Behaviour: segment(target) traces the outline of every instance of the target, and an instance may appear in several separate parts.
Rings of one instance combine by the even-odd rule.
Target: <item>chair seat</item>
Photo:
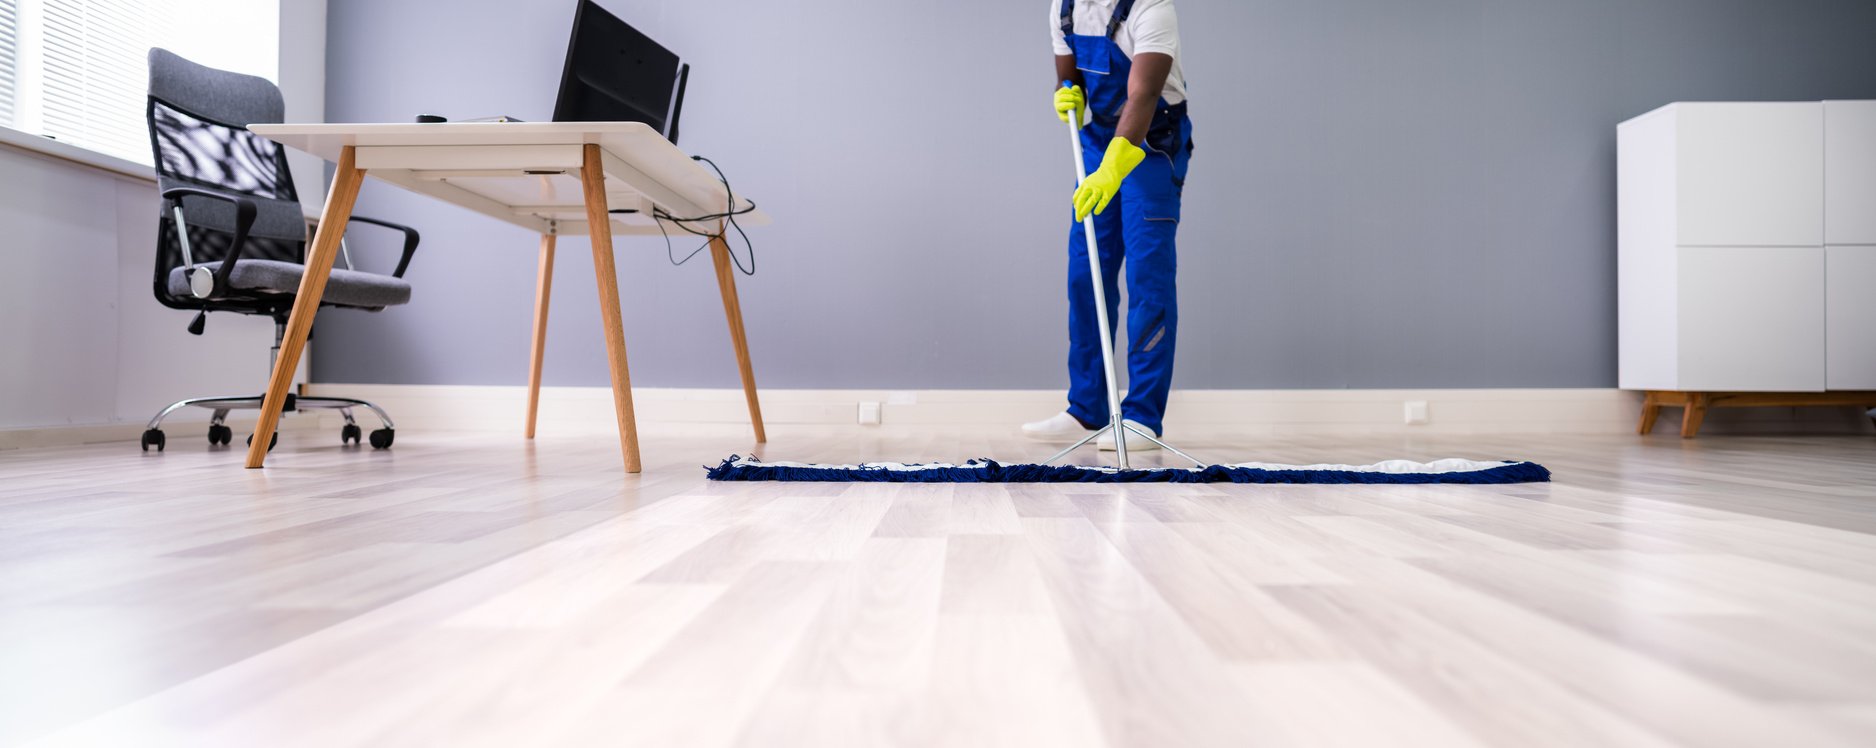
[[[378,308],[407,304],[411,296],[411,286],[407,281],[393,276],[335,268],[331,272],[321,300],[324,304],[370,308]],[[247,259],[237,261],[228,281],[233,290],[270,294],[294,294],[298,290],[303,272],[303,265],[273,260]],[[192,296],[184,267],[171,270],[168,279],[169,294],[186,299]],[[218,272],[220,263],[204,263],[198,266]]]

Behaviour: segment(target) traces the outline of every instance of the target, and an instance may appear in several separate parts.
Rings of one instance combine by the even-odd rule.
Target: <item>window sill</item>
[[[124,176],[154,183],[155,173],[152,167],[47,138],[0,126],[0,145],[40,154]]]

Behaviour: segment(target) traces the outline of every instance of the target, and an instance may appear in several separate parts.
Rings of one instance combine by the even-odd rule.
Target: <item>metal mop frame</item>
[[[1044,461],[1044,465],[1052,464],[1104,434],[1113,433],[1116,441],[1117,469],[1130,470],[1125,434],[1130,431],[1203,468],[1206,463],[1170,445],[1151,434],[1126,424],[1123,419],[1113,349],[1113,334],[1106,309],[1104,285],[1097,244],[1097,236],[1092,213],[1083,220],[1097,320],[1100,330],[1101,349],[1105,368],[1107,393],[1111,418],[1110,423]],[[1078,115],[1068,122],[1078,187],[1086,180],[1084,156],[1079,132],[1081,125]]]

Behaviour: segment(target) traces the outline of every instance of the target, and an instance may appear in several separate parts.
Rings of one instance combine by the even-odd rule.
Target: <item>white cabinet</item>
[[[1861,404],[1876,392],[1876,102],[1675,103],[1621,124],[1618,129],[1618,275],[1620,387],[1650,392],[1642,416],[1644,433],[1661,405],[1688,405],[1683,435],[1698,429],[1701,411],[1710,405]]]
[[[1823,103],[1825,115],[1825,243],[1835,245],[1876,245],[1876,101],[1832,101]]]
[[[1876,390],[1876,245],[1860,246],[1832,246],[1826,248],[1825,271],[1826,279],[1827,388],[1833,390]]]
[[[1827,375],[1827,388],[1833,390],[1876,390],[1876,101],[1825,101],[1825,197]]]
[[[1819,391],[1825,389],[1825,260],[1823,248],[1680,248],[1678,274],[1680,328],[1678,337],[1680,372],[1677,387],[1651,388],[1691,391]]]
[[[1702,103],[1674,105],[1662,114],[1675,120],[1670,141],[1661,145],[1674,147],[1679,190],[1677,243],[1681,246],[1822,246],[1824,185],[1823,110],[1820,103]]]
[[[1630,389],[1682,391],[1820,391],[1825,387],[1823,269],[1824,156],[1822,103],[1700,103],[1670,105],[1620,125],[1618,135],[1620,386]]]

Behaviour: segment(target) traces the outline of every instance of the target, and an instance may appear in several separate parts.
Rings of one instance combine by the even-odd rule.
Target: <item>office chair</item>
[[[276,325],[272,359],[276,359],[300,282],[309,228],[299,203],[282,146],[248,132],[250,124],[283,122],[284,100],[277,86],[264,79],[201,66],[158,47],[149,52],[148,122],[161,197],[154,279],[154,297],[166,307],[199,312],[187,328],[193,334],[202,335],[208,312],[271,316]],[[320,305],[374,311],[409,302],[411,287],[403,278],[420,239],[417,231],[407,226],[354,215],[350,221],[403,232],[403,254],[391,276],[353,270],[347,250],[342,268],[333,268]],[[170,405],[151,419],[140,441],[144,451],[165,449],[162,420],[177,409],[194,406],[213,410],[208,436],[211,446],[230,444],[233,432],[224,422],[230,410],[263,408],[264,395],[186,399]],[[351,413],[356,406],[371,410],[383,424],[368,437],[373,448],[390,448],[394,439],[394,423],[380,407],[359,399],[287,395],[284,412],[336,408],[344,417],[340,443],[360,443],[361,429]]]

